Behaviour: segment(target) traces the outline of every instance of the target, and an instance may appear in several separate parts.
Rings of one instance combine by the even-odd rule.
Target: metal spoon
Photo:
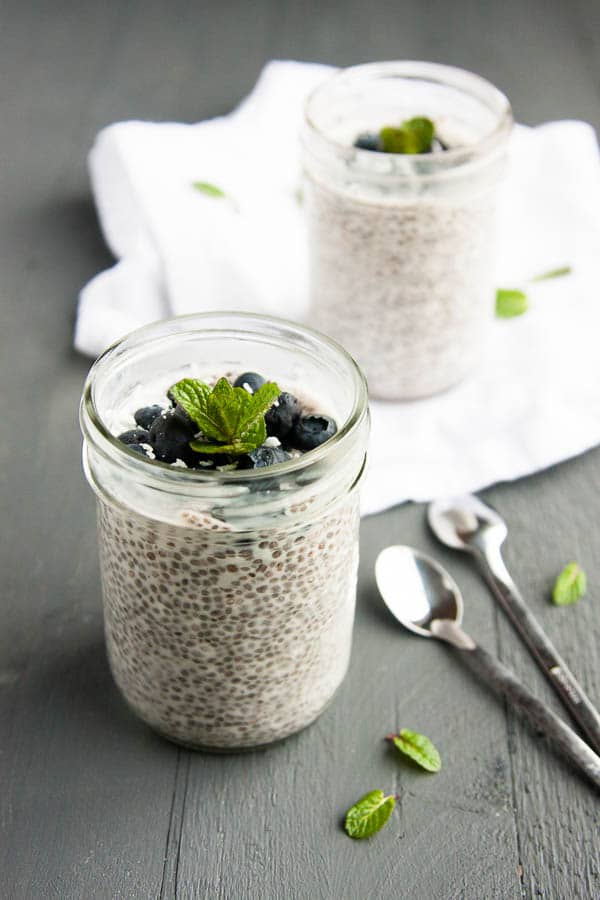
[[[473,495],[466,495],[461,497],[435,501],[429,505],[427,515],[429,524],[436,537],[446,546],[470,553],[475,559],[493,594],[508,615],[538,664],[559,695],[565,706],[582,729],[593,749],[600,754],[600,715],[525,603],[505,566],[500,549],[508,533],[507,525],[497,512]]]
[[[472,668],[525,714],[531,723],[555,743],[574,765],[578,766],[596,786],[600,788],[600,757],[567,725],[548,707],[531,694],[510,670],[476,643],[461,627],[463,604],[459,589],[448,573],[431,558],[408,546],[392,546],[383,550],[378,556],[375,567],[377,585],[385,603],[396,619],[409,630],[424,637],[435,637],[448,643],[464,653]]]

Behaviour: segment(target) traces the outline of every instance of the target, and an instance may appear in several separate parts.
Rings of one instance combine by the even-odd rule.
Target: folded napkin
[[[573,272],[569,276],[526,285],[531,309],[519,318],[496,321],[482,367],[458,387],[430,399],[400,403],[372,403],[372,432],[362,511],[373,513],[408,499],[419,500],[476,490],[495,482],[526,475],[579,453],[600,442],[600,356],[597,346],[600,329],[600,162],[594,130],[583,122],[563,121],[532,128],[517,126],[511,139],[509,173],[500,197],[497,286],[518,287],[543,271],[569,265]],[[135,327],[175,314],[218,309],[250,310],[306,320],[308,295],[305,223],[298,193],[302,178],[298,140],[303,102],[308,92],[333,70],[323,65],[274,61],[265,67],[251,95],[230,115],[197,124],[122,122],[101,130],[89,156],[91,179],[103,233],[118,263],[93,279],[81,290],[74,346],[92,356]],[[194,181],[218,186],[227,196],[218,199],[191,187]]]

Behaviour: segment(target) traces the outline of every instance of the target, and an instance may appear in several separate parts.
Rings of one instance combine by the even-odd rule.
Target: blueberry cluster
[[[264,417],[268,437],[266,443],[247,454],[236,457],[225,454],[202,454],[191,449],[189,445],[198,432],[198,427],[168,392],[167,396],[171,402],[170,408],[153,405],[138,409],[134,415],[136,427],[122,433],[117,438],[131,450],[152,460],[199,469],[219,468],[224,466],[242,469],[264,468],[291,459],[294,451],[303,453],[315,449],[334,435],[337,430],[336,422],[328,416],[311,414],[303,415],[302,405],[299,399],[290,393],[283,391]],[[245,372],[234,381],[233,386],[243,388],[252,394],[265,383],[265,378],[255,372]]]

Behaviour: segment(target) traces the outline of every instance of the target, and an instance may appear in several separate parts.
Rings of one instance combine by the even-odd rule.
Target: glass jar
[[[306,102],[303,138],[306,207],[308,211],[312,321],[347,347],[366,371],[371,395],[384,399],[411,399],[436,393],[458,382],[478,363],[493,314],[493,291],[495,192],[504,169],[512,116],[508,99],[486,80],[457,68],[422,62],[387,62],[359,66],[340,71],[315,90]],[[430,118],[448,150],[412,155],[375,152],[354,147],[355,137],[364,132],[378,133],[383,126],[398,124],[417,115]]]
[[[323,710],[344,678],[349,660],[354,613],[358,554],[358,488],[364,466],[369,423],[366,384],[358,366],[340,346],[314,331],[277,319],[236,313],[206,314],[178,317],[140,329],[114,345],[91,367],[81,403],[84,470],[98,501],[98,526],[107,649],[113,675],[128,704],[143,720],[167,738],[191,747],[226,751],[259,746],[284,738],[311,723]],[[113,437],[125,428],[134,409],[153,403],[180,377],[217,377],[251,370],[259,371],[338,421],[335,437],[309,453],[265,469],[224,471],[181,468],[143,458]]]

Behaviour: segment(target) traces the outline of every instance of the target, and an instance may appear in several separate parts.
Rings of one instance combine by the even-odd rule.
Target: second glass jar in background
[[[310,249],[312,322],[345,345],[365,369],[372,395],[384,399],[410,399],[432,394],[458,383],[478,362],[493,312],[495,189],[504,171],[507,142],[513,119],[507,98],[486,80],[460,69],[422,62],[391,62],[359,66],[339,72],[313,92],[307,102],[303,139]],[[438,135],[451,149],[442,152],[413,155],[379,153],[353,147],[355,138],[362,132],[378,132],[384,125],[396,125],[415,116],[432,118]]]

